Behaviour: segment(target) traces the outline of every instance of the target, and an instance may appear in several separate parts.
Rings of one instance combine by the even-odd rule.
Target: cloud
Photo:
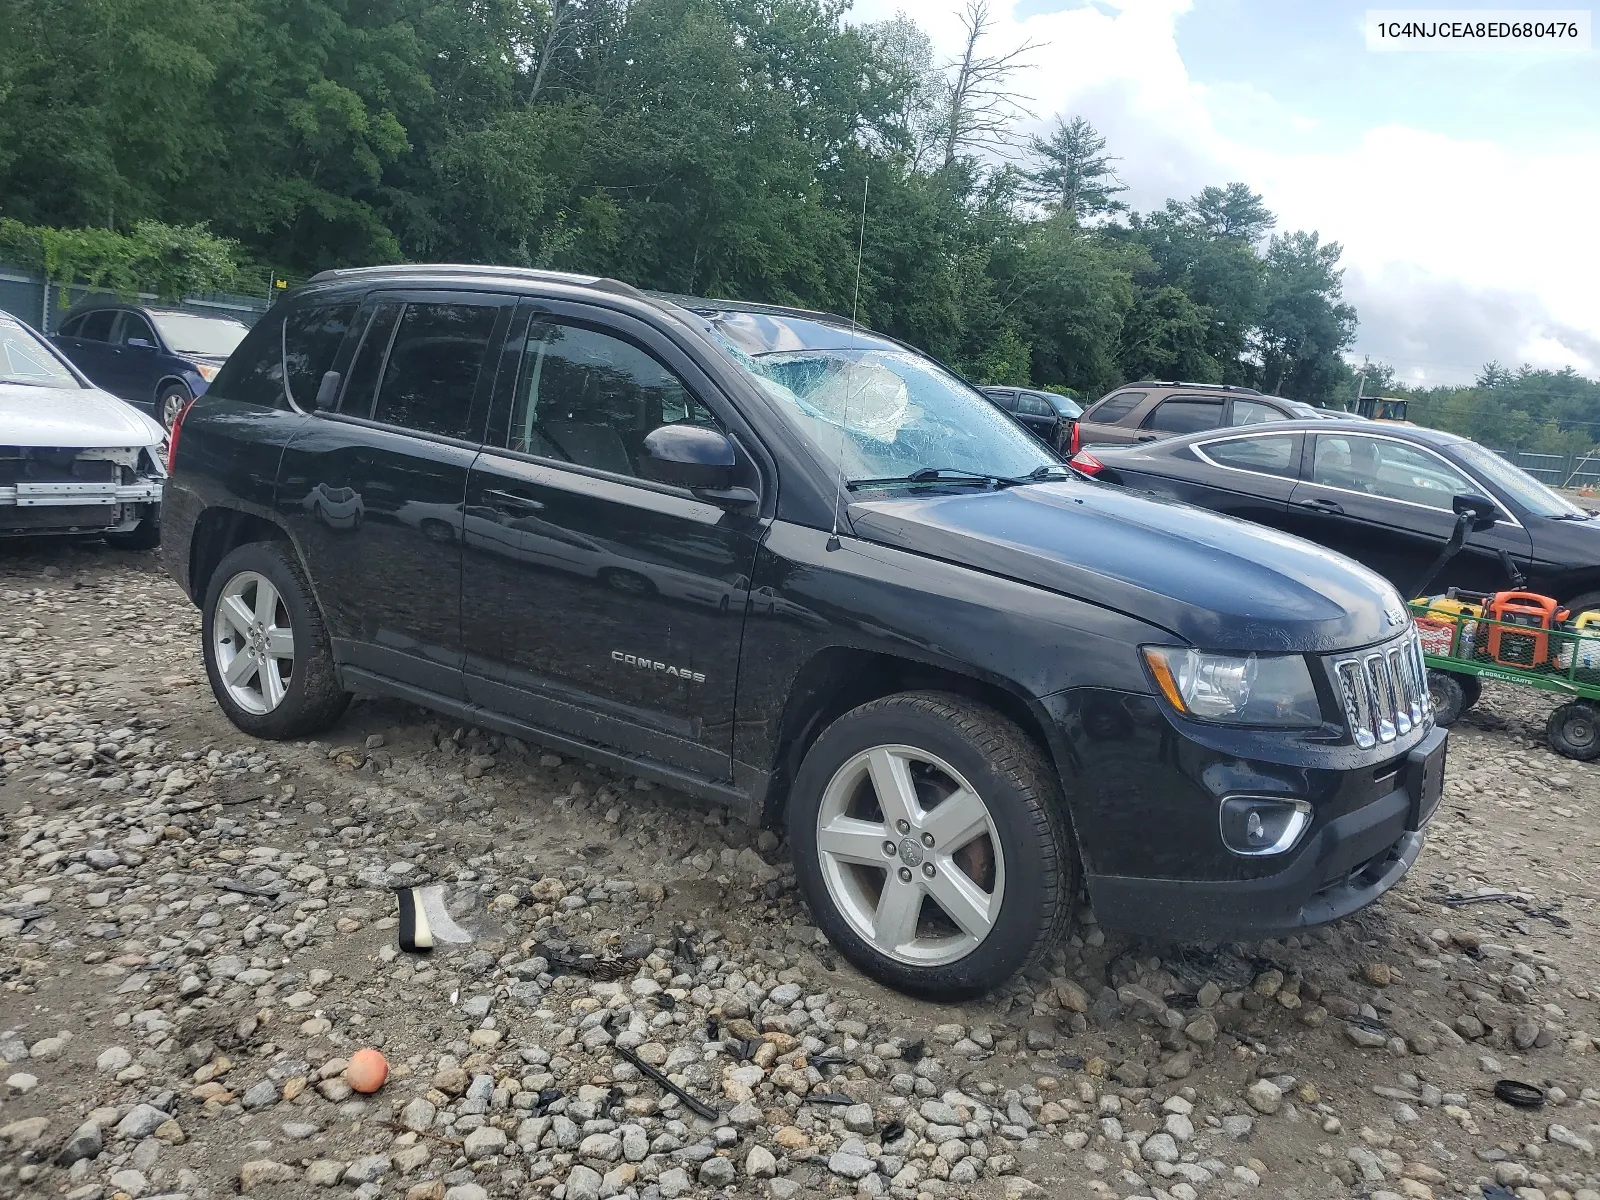
[[[1395,121],[1336,138],[1337,113],[1307,112],[1246,82],[1204,85],[1192,79],[1179,51],[1176,21],[1191,8],[1190,0],[1101,0],[1096,5],[1014,19],[1005,2],[996,3],[995,45],[1008,47],[1030,39],[1045,44],[1016,82],[1045,127],[1058,114],[1085,116],[1106,135],[1135,208],[1148,209],[1212,184],[1241,180],[1263,195],[1284,229],[1309,228],[1343,245],[1347,295],[1362,316],[1356,350],[1390,362],[1407,377],[1431,383],[1464,381],[1489,359],[1600,372],[1600,306],[1593,298],[1600,260],[1593,210],[1600,188],[1600,136],[1585,132],[1543,141],[1538,149],[1505,141],[1462,139]],[[961,44],[956,0],[857,0],[853,19],[877,20],[908,10],[947,55]]]

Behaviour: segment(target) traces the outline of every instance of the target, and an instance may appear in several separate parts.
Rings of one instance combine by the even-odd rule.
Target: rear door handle
[[[1136,436],[1134,440],[1138,443],[1145,443],[1159,440],[1159,434],[1142,434]]]
[[[1343,515],[1344,511],[1341,505],[1333,501],[1325,499],[1312,499],[1296,502],[1297,506],[1326,515]]]
[[[509,513],[523,513],[540,510],[545,507],[544,503],[524,496],[497,489],[488,489],[483,492],[482,497],[492,508]]]

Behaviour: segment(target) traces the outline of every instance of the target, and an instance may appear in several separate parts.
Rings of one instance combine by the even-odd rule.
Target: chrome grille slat
[[[1332,667],[1354,744],[1364,749],[1395,741],[1399,737],[1430,723],[1432,711],[1420,641],[1413,627],[1389,645],[1358,655],[1333,660]]]

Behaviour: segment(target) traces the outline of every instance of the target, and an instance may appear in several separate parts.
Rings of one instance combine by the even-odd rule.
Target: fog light
[[[1311,807],[1304,801],[1259,797],[1227,797],[1220,806],[1220,830],[1224,845],[1233,853],[1249,856],[1265,856],[1283,853],[1293,847],[1311,821]]]

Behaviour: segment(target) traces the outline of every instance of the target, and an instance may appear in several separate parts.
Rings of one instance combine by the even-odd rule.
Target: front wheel
[[[1456,723],[1467,706],[1465,690],[1462,681],[1464,677],[1438,670],[1428,670],[1427,682],[1436,723],[1447,728]]]
[[[278,741],[324,730],[340,718],[351,697],[338,684],[328,635],[316,603],[292,552],[281,542],[261,542],[244,545],[227,554],[213,574],[203,609],[202,632],[205,665],[215,696],[229,719],[245,733]]]
[[[851,962],[872,978],[904,992],[945,1001],[982,993],[1043,958],[1065,927],[1077,885],[1076,860],[1064,820],[1059,784],[1043,753],[1015,725],[993,710],[959,696],[908,692],[868,703],[835,720],[809,750],[797,775],[789,809],[789,834],[798,880],[820,928]]]
[[[171,430],[178,416],[193,397],[187,387],[179,382],[165,386],[157,395],[155,406],[155,415],[165,429]]]
[[[1580,761],[1590,761],[1600,758],[1600,710],[1593,702],[1578,700],[1563,704],[1552,713],[1547,724],[1547,737],[1550,747],[1559,754]]]

